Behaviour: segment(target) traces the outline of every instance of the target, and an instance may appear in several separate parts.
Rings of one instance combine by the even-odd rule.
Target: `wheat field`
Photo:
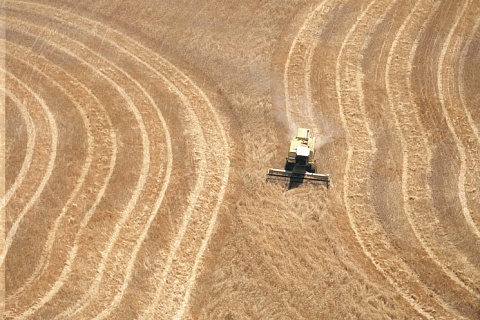
[[[0,167],[2,202],[1,309],[5,319],[480,319],[480,52],[480,0],[247,0],[163,1],[145,0],[6,0],[2,2],[1,78],[3,163]],[[283,168],[289,141],[299,127],[311,128],[317,139],[318,172],[331,174],[331,187],[303,185],[288,189],[285,183],[266,183],[267,168]]]

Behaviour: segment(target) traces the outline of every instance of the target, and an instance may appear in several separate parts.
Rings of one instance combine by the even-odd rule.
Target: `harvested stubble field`
[[[480,0],[267,0],[143,1],[5,0],[1,3],[5,34],[2,44],[2,88],[4,123],[3,201],[4,243],[1,258],[4,311],[6,319],[301,319],[480,319],[480,48]],[[266,184],[265,175],[267,167],[282,168],[289,140],[297,127],[310,127],[318,140],[319,171],[331,174],[331,188],[305,185],[287,191],[284,184]]]

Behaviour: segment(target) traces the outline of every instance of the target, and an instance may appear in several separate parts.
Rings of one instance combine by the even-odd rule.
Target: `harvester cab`
[[[299,128],[297,131],[297,136],[291,140],[288,155],[286,159],[284,170],[278,169],[269,169],[267,175],[267,181],[277,180],[290,182],[289,186],[301,183],[324,183],[328,188],[330,180],[328,174],[320,174],[316,172],[315,147],[315,138],[311,134],[311,129]]]

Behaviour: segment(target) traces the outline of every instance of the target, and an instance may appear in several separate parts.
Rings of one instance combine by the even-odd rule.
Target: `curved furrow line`
[[[404,209],[410,225],[415,235],[428,255],[448,277],[471,294],[476,293],[462,281],[455,272],[446,267],[446,261],[442,261],[434,251],[433,246],[428,239],[428,234],[433,232],[428,226],[431,222],[423,220],[424,212],[434,212],[428,196],[426,174],[431,170],[429,160],[431,152],[423,125],[420,120],[407,83],[409,76],[407,71],[408,63],[403,57],[408,57],[413,51],[410,46],[413,41],[409,35],[416,34],[419,39],[418,29],[424,30],[426,25],[430,22],[438,7],[433,1],[418,2],[415,8],[402,25],[397,33],[389,53],[385,75],[385,79],[390,108],[394,119],[396,131],[399,137],[403,156],[402,163],[402,188]],[[395,83],[391,80],[394,76],[397,79]],[[410,99],[405,102],[406,95]],[[422,215],[414,214],[422,211]],[[413,201],[420,205],[413,205]],[[433,5],[436,10],[431,10]],[[418,186],[425,186],[423,189]]]
[[[441,52],[437,77],[440,102],[448,127],[454,138],[456,146],[460,156],[460,170],[458,184],[459,197],[462,208],[462,212],[469,227],[479,241],[480,239],[480,225],[474,222],[473,211],[468,204],[468,202],[474,202],[474,192],[477,187],[475,179],[479,174],[478,161],[480,158],[480,138],[469,120],[470,113],[466,110],[465,106],[460,108],[458,101],[462,101],[461,95],[454,91],[459,87],[455,84],[458,80],[455,75],[458,69],[454,67],[459,59],[459,54],[460,46],[463,42],[459,40],[460,35],[456,34],[456,40],[452,48],[450,44],[460,21],[464,16],[472,1],[465,3],[461,13],[449,33]],[[461,36],[468,37],[460,29]],[[449,67],[443,68],[446,60]],[[447,90],[448,95],[443,94]],[[470,126],[466,126],[467,122]]]
[[[21,81],[8,81],[8,90],[15,93],[16,96],[22,96],[21,103],[29,107],[29,113],[35,126],[35,144],[36,148],[33,149],[32,159],[28,169],[23,180],[30,182],[19,185],[15,194],[15,201],[11,201],[4,207],[6,220],[6,228],[10,226],[15,219],[38,189],[43,177],[44,171],[48,164],[49,154],[53,146],[51,146],[52,134],[49,130],[49,124],[48,117],[40,103],[26,88],[29,85]],[[10,73],[5,69],[1,70],[6,76]]]
[[[432,297],[433,293],[422,285],[409,266],[399,258],[395,250],[391,245],[385,232],[373,215],[374,210],[370,202],[369,192],[365,192],[365,184],[369,180],[365,173],[370,172],[371,161],[376,150],[376,143],[369,125],[364,107],[357,108],[357,100],[361,104],[362,79],[363,75],[356,62],[362,47],[363,39],[367,36],[370,26],[375,23],[375,17],[383,15],[386,4],[382,5],[373,0],[362,13],[350,30],[342,44],[336,63],[336,85],[340,115],[347,139],[348,146],[347,163],[344,178],[344,200],[352,229],[363,250],[377,269],[406,300],[411,304],[414,309],[425,317],[432,318],[437,315],[456,314],[441,302]],[[345,66],[341,68],[342,58]],[[342,69],[345,70],[342,76]]]
[[[117,238],[118,238],[121,226],[123,226],[133,210],[137,200],[139,198],[147,179],[150,163],[150,143],[142,116],[131,98],[124,89],[104,73],[99,71],[100,68],[96,67],[63,46],[57,43],[53,44],[52,40],[56,38],[60,38],[59,43],[65,44],[73,42],[59,35],[52,36],[50,39],[50,44],[59,50],[67,53],[80,61],[100,77],[104,79],[113,87],[114,87],[127,104],[129,108],[133,113],[141,131],[142,141],[142,167],[139,178],[136,185],[135,190],[130,199],[118,222],[106,248],[101,252],[102,258],[95,280],[89,291],[90,294],[100,282],[105,270],[105,263]],[[39,309],[54,297],[65,283],[69,276],[78,248],[78,244],[80,236],[94,212],[93,210],[85,216],[71,250],[65,267],[60,276],[47,294],[34,304],[19,317],[25,318],[34,314],[35,311]],[[8,16],[9,27],[16,26],[21,29],[28,24],[28,30],[25,30],[26,33],[40,29],[36,26],[25,22],[19,24]]]
[[[188,98],[194,106],[198,105],[198,100],[206,102],[208,111],[213,114],[214,123],[212,129],[205,131],[211,133],[221,131],[221,137],[214,139],[209,143],[213,149],[220,150],[228,146],[228,139],[217,112],[203,91],[189,78],[185,74],[162,58],[140,44],[131,39],[125,39],[124,36],[115,31],[100,25],[96,24],[97,31],[102,30],[105,34],[104,42],[113,39],[122,44],[118,49],[127,48],[134,48],[124,52],[133,56],[138,62],[148,61],[152,62],[145,65],[175,88],[185,87],[183,92],[192,92],[192,86],[198,94]],[[200,262],[209,240],[213,232],[219,210],[226,188],[229,172],[229,168],[228,147],[224,153],[217,154],[209,161],[218,172],[211,174],[215,182],[217,176],[222,176],[221,183],[218,190],[213,189],[209,191],[209,195],[217,199],[204,236],[198,252],[193,263],[191,274],[187,285],[180,312],[183,312],[188,302],[190,291],[194,283],[196,276],[196,271],[199,266]],[[174,241],[174,249],[180,243],[185,234],[183,233],[182,230]],[[211,117],[203,116],[203,122],[206,124],[211,121]],[[198,116],[204,115],[198,107],[189,107],[196,111],[198,110]],[[192,195],[192,200],[199,198],[199,189],[197,194],[195,191]],[[80,17],[75,17],[83,21],[77,21],[77,23],[84,22],[87,20]],[[165,276],[168,275],[168,264],[164,271]],[[191,202],[190,207],[194,208],[196,200]],[[185,219],[183,225],[187,225],[190,219]],[[199,177],[197,184],[202,185],[201,181],[202,177]],[[156,69],[163,71],[166,75],[160,74]],[[158,68],[152,68],[152,65],[158,65]],[[152,312],[156,303],[152,303]],[[170,255],[173,262],[174,256],[175,255]],[[177,95],[182,92],[177,90]],[[223,154],[226,159],[221,159]],[[132,54],[134,51],[138,56]],[[196,152],[197,155],[204,154]],[[167,279],[160,281],[163,283]],[[176,252],[177,250],[169,251]]]
[[[449,238],[449,232],[452,238],[456,236],[440,223],[436,212],[440,209],[423,210],[433,205],[434,198],[433,197],[434,187],[430,181],[423,181],[421,180],[419,186],[427,184],[424,189],[420,191],[417,184],[414,190],[418,194],[418,198],[409,199],[409,203],[416,208],[412,212],[422,212],[421,215],[414,215],[415,221],[415,225],[419,230],[418,232],[423,235],[425,241],[429,243],[430,248],[435,255],[439,262],[443,265],[442,269],[450,275],[473,295],[480,298],[480,270],[473,264],[468,259],[463,253],[462,255]],[[413,50],[418,48],[421,34],[415,41],[410,56],[408,68],[409,72],[409,92],[413,92],[411,85],[414,55]],[[427,169],[423,172],[430,172],[433,165],[433,153],[428,149],[426,155],[428,159]],[[461,10],[455,14],[456,19],[463,11]],[[434,80],[432,74],[432,79],[438,87],[438,79]],[[425,153],[420,150],[417,157]],[[426,159],[422,159],[418,161],[420,164]],[[454,144],[456,139],[452,134]],[[431,123],[433,127],[437,123]],[[422,192],[427,193],[426,197]],[[417,200],[422,203],[416,203]],[[438,93],[439,97],[442,94]],[[449,123],[446,123],[447,128]],[[426,204],[427,200],[429,204]]]
[[[68,312],[61,313],[60,317],[64,316],[68,316],[68,317],[72,316],[72,313],[68,313],[73,311],[74,310],[80,311],[82,310],[76,310],[80,307],[81,309],[81,303],[77,303],[71,310],[70,308]],[[205,244],[208,240],[210,238],[211,234],[213,228],[209,228],[208,230],[207,228],[207,235],[204,239],[203,243]],[[213,214],[214,212],[214,216],[215,219],[210,220],[211,224],[210,225],[214,224],[215,222],[217,209],[214,209]],[[224,179],[222,180],[226,181],[222,187],[224,191],[225,190],[226,184],[226,182],[228,175],[224,175]],[[197,254],[197,260],[193,267],[198,266],[198,260],[199,256]],[[220,192],[219,194],[223,199],[223,196],[224,192]],[[199,181],[198,185],[202,187],[202,181]],[[117,295],[114,300],[119,301],[118,295]],[[218,121],[218,115],[214,116]],[[205,152],[199,152],[196,154],[202,154]],[[209,107],[214,108],[209,103]],[[215,192],[211,192],[212,194],[216,194]],[[225,162],[228,166],[228,162],[229,161]],[[201,254],[203,254],[203,251],[200,251]],[[203,94],[205,99],[207,97]],[[202,247],[201,248],[205,248],[205,245]],[[184,79],[180,81],[184,82]],[[197,86],[198,90],[200,89]],[[107,39],[104,40],[107,41]]]
[[[290,131],[295,131],[297,126],[311,127],[316,134],[320,134],[320,131],[316,123],[312,104],[310,84],[311,68],[313,57],[318,41],[317,36],[321,30],[322,22],[325,16],[333,6],[327,6],[328,0],[324,0],[318,4],[306,18],[292,43],[285,63],[283,84],[284,82],[285,102],[286,114]]]
[[[206,188],[202,190],[196,186],[188,201],[189,205],[178,234],[172,243],[166,264],[162,271],[155,274],[154,278],[159,279],[153,301],[142,317],[152,317],[160,302],[164,305],[161,314],[172,314],[184,312],[189,300],[191,290],[194,284],[199,266],[205,250],[213,233],[219,211],[226,189],[229,173],[229,160],[228,139],[220,119],[219,115],[204,92],[189,78],[173,65],[169,65],[167,61],[162,61],[161,68],[167,74],[167,78],[182,92],[189,94],[188,98],[196,115],[202,124],[203,134],[207,140],[210,150],[218,150],[215,154],[207,152],[206,157],[199,160],[203,163],[209,164],[204,175],[196,182],[199,186],[204,179]],[[138,56],[152,61],[151,65],[160,64],[148,49],[143,48],[146,55]],[[185,252],[188,257],[181,257]],[[196,255],[188,254],[197,251]],[[211,215],[205,215],[208,211]],[[170,276],[174,278],[169,281]]]
[[[408,199],[413,212],[425,212],[424,208],[431,205],[432,194],[432,190],[427,177],[418,175],[411,178],[417,178],[416,182],[412,184],[412,188],[419,198]],[[418,47],[420,43],[420,39],[425,30],[427,25],[437,10],[440,3],[436,3],[434,12],[430,14],[420,30],[421,30],[414,41],[408,56],[406,72],[407,70],[407,91],[408,91],[412,106],[416,106],[413,96],[413,89],[412,82],[414,65],[413,63]],[[429,147],[425,147],[429,145],[428,138],[425,134],[420,139],[424,141],[424,145],[417,149],[414,156],[418,166],[424,168],[424,172],[432,171],[428,169],[431,165],[432,153]],[[413,113],[417,121],[417,125],[421,128],[423,132],[426,132],[421,120],[420,115],[416,108],[413,108]],[[424,189],[423,193],[418,191],[418,186],[421,186],[424,185]],[[423,148],[427,148],[426,161],[425,160],[423,152]],[[425,222],[421,225],[428,225],[429,221]],[[458,270],[454,272],[458,277]],[[434,220],[437,218],[433,218],[429,220]]]
[[[307,106],[312,106],[311,101],[311,88],[310,83],[313,53],[311,50],[316,48],[318,44],[318,39],[312,39],[312,42],[306,51],[305,56],[307,57],[304,69],[305,79],[305,88],[306,92],[305,94],[307,101]],[[366,118],[367,114],[363,90],[363,73],[357,73],[356,79],[359,103],[361,109]],[[396,2],[391,2],[384,10],[385,11],[380,17],[376,19],[374,25],[369,32],[369,34],[373,33],[387,17],[387,13],[391,12],[395,8]],[[367,34],[366,41],[361,49],[361,55],[363,58],[363,53],[368,43],[375,39]],[[310,110],[307,113],[309,118],[314,118],[315,115]],[[341,201],[340,195],[333,190],[336,197]],[[402,297],[408,297],[406,300],[410,298],[407,294]],[[371,130],[371,135],[369,136],[373,137],[373,130]],[[393,285],[395,286],[398,292],[398,286]],[[409,270],[411,274],[414,271]],[[391,285],[393,281],[389,281]],[[360,60],[357,64],[360,65]],[[360,242],[357,236],[357,241]],[[365,249],[365,246],[360,248]],[[429,292],[430,295],[434,293]],[[410,292],[414,292],[414,288],[413,290]],[[369,127],[368,122],[367,125]]]
[[[448,128],[455,142],[456,147],[460,157],[460,169],[458,183],[458,192],[463,214],[470,228],[480,240],[480,232],[473,221],[467,202],[467,198],[465,189],[467,169],[467,161],[469,169],[474,169],[476,161],[472,161],[471,157],[467,157],[467,151],[460,137],[468,138],[471,134],[469,131],[464,131],[462,125],[463,121],[455,111],[457,107],[457,103],[450,101],[446,101],[450,95],[446,99],[444,92],[444,82],[446,82],[445,88],[454,77],[443,77],[444,71],[444,63],[447,56],[447,49],[449,49],[453,34],[457,28],[458,24],[464,15],[471,1],[465,1],[460,13],[458,14],[454,24],[451,28],[443,46],[438,63],[437,80],[437,84],[442,112],[446,120]],[[456,61],[455,50],[450,50],[449,57],[450,66],[456,65],[452,62]],[[452,67],[446,72],[453,74]],[[450,113],[454,114],[456,117],[452,119]],[[456,134],[458,129],[460,134]]]
[[[100,185],[95,183],[95,178],[100,177],[109,177],[108,171],[110,171],[107,159],[104,159],[103,153],[110,149],[109,146],[100,145],[100,141],[110,141],[114,136],[111,121],[104,108],[98,100],[83,84],[66,72],[58,68],[48,68],[44,67],[42,71],[35,66],[39,65],[44,66],[49,66],[49,61],[39,56],[35,56],[26,49],[12,43],[8,45],[16,48],[15,57],[11,58],[21,60],[31,68],[48,80],[63,93],[70,98],[81,114],[88,133],[88,141],[87,158],[85,163],[82,168],[82,172],[72,193],[54,222],[52,230],[49,233],[41,255],[40,260],[33,273],[22,287],[7,297],[7,302],[17,300],[19,294],[29,290],[32,284],[37,281],[44,271],[48,268],[54,243],[58,232],[67,213],[73,216],[77,216],[71,211],[79,211],[86,203],[87,199],[80,197],[84,194],[96,195],[96,198],[103,196],[102,188],[109,183],[109,179],[104,180]],[[96,128],[110,128],[106,131],[101,131],[93,136],[91,127]],[[47,72],[54,75],[68,79],[61,84],[51,76]],[[94,176],[89,183],[85,183],[88,178],[86,173],[95,172],[87,175]],[[76,101],[80,98],[74,98],[74,93],[83,100],[87,99],[91,101]],[[96,199],[94,203],[100,202],[100,199]],[[25,61],[32,61],[35,63],[29,63]],[[86,189],[81,193],[81,189]],[[111,152],[115,154],[116,150]]]
[[[117,295],[116,297],[116,301],[120,301],[119,300],[118,298],[122,296]],[[122,287],[125,288],[125,286]],[[146,230],[145,233],[146,235]]]
[[[475,21],[474,25],[470,33],[466,38],[465,43],[460,55],[458,65],[458,76],[453,79],[457,79],[460,104],[466,118],[466,122],[469,124],[471,132],[474,137],[467,140],[467,150],[470,154],[473,164],[472,168],[469,166],[467,173],[470,173],[470,179],[474,181],[470,183],[467,192],[471,193],[471,199],[470,201],[477,205],[473,211],[472,209],[469,223],[474,225],[478,231],[480,228],[480,210],[477,210],[480,199],[479,193],[480,194],[478,169],[479,165],[475,160],[480,158],[480,134],[479,130],[480,124],[476,124],[472,117],[468,107],[463,80],[465,71],[466,57],[475,36],[480,26],[480,14]]]
[[[162,68],[171,82],[182,92],[189,94],[188,99],[196,116],[200,121],[205,138],[211,150],[217,150],[216,154],[207,153],[205,158],[200,158],[200,167],[206,166],[204,174],[198,178],[195,188],[188,200],[189,206],[183,218],[178,234],[172,242],[167,260],[161,272],[155,273],[154,279],[159,279],[154,297],[143,317],[153,317],[161,302],[163,306],[161,314],[167,315],[184,312],[189,300],[191,290],[194,285],[198,268],[209,240],[213,232],[218,214],[226,189],[229,173],[229,162],[228,139],[217,112],[204,92],[189,78],[174,66],[164,61]],[[145,50],[146,58],[155,62],[151,52]],[[212,216],[205,215],[208,211]],[[197,251],[196,255],[189,253]],[[187,254],[186,258],[181,256]]]
[[[288,107],[292,104],[298,109],[306,109],[306,112],[297,112],[293,122],[306,124],[319,134],[321,132],[317,125],[319,117],[313,108],[311,83],[311,79],[313,59],[319,41],[318,36],[321,32],[321,25],[324,24],[324,16],[329,10],[324,8],[325,1],[319,4],[309,15],[300,29],[291,46],[285,67],[285,70],[292,70],[289,75],[285,71],[285,88],[286,104]],[[289,94],[287,90],[293,87],[295,92],[300,92],[299,96],[306,98],[304,104],[295,100],[295,98],[291,98],[295,94]],[[292,81],[288,80],[288,77],[295,79],[300,77],[300,75],[304,75],[304,88],[298,88],[300,80]],[[362,95],[360,98],[363,110],[365,110],[362,87],[359,81],[358,86]],[[386,13],[376,20],[377,25],[386,18]],[[335,196],[340,200],[338,193],[334,192]],[[287,112],[294,112],[287,108]],[[292,82],[291,87],[287,84]],[[294,68],[298,68],[297,72]]]
[[[5,245],[0,256],[0,265],[4,264],[6,256],[11,246],[16,233],[25,215],[40,197],[53,171],[56,157],[58,142],[58,132],[55,118],[43,99],[39,95],[34,92],[19,79],[15,76],[6,70],[2,70],[8,74],[8,77],[20,84],[26,91],[38,101],[43,111],[46,115],[51,133],[51,150],[46,170],[37,189],[23,209],[16,218],[9,231],[5,240]]]
[[[11,186],[6,192],[4,196],[0,202],[0,210],[3,210],[17,190],[23,182],[28,172],[31,165],[35,147],[36,141],[36,127],[27,109],[19,99],[16,95],[9,90],[4,88],[0,88],[0,90],[10,98],[15,104],[18,108],[26,124],[27,130],[27,139],[26,153],[20,170],[14,182]]]
[[[480,14],[476,20],[471,32],[467,37],[465,41],[465,44],[460,55],[458,75],[458,82],[460,97],[461,104],[467,118],[467,122],[468,122],[478,143],[480,144],[480,134],[479,130],[480,124],[475,123],[472,117],[470,112],[467,107],[468,104],[466,100],[465,94],[465,90],[462,79],[464,78],[465,69],[466,61],[466,57],[469,50],[477,32],[480,26]]]
[[[397,65],[401,62],[399,57],[407,57],[410,51],[408,39],[401,39],[403,34],[415,33],[417,24],[423,24],[422,31],[427,23],[431,20],[436,11],[431,10],[433,3],[426,2],[424,7],[420,9],[422,13],[431,12],[425,21],[418,17],[415,24],[407,26],[407,19],[400,29],[389,53],[386,73],[387,93],[393,114],[403,153],[402,174],[402,181],[403,201],[406,214],[411,227],[415,235],[430,258],[456,283],[471,293],[476,295],[475,291],[459,277],[455,269],[448,268],[449,260],[442,259],[440,255],[441,248],[431,243],[429,234],[436,233],[438,226],[432,230],[433,217],[424,217],[426,212],[432,215],[434,210],[431,206],[429,197],[425,198],[426,189],[419,189],[418,185],[424,185],[429,182],[422,180],[426,172],[430,171],[430,164],[425,162],[431,152],[428,143],[423,126],[417,116],[414,124],[411,120],[412,116],[409,109],[416,104],[404,103],[405,97],[409,92],[406,83],[403,90],[391,88],[391,76],[398,76],[399,72],[407,73],[403,70],[392,70],[392,66]],[[413,210],[412,205],[413,198],[417,201],[422,201],[422,205]],[[398,46],[400,47],[399,52],[395,52]],[[421,211],[422,215],[414,214]],[[435,246],[439,249],[434,250]],[[407,32],[403,31],[407,28]]]

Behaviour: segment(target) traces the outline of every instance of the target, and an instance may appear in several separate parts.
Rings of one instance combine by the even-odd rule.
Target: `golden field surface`
[[[1,164],[3,233],[1,311],[9,319],[480,319],[480,0],[207,0],[203,1],[145,0],[6,0],[2,2],[3,29],[1,79],[4,160]],[[282,169],[290,140],[298,127],[311,128],[317,139],[318,172],[331,174],[331,187],[304,185],[288,189],[285,183],[266,183],[265,176],[268,167]]]

